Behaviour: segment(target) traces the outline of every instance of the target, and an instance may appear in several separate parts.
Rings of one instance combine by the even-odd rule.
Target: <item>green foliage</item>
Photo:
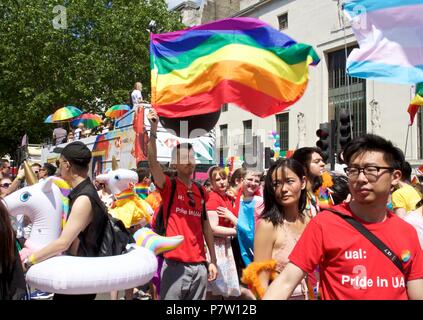
[[[134,83],[138,81],[142,82],[144,96],[149,98],[150,86],[149,43],[148,25],[151,20],[155,20],[161,32],[171,31],[183,28],[177,13],[168,12],[165,0],[119,0],[115,1],[93,0],[66,0],[62,3],[51,0],[1,0],[0,6],[0,156],[8,152],[13,156],[23,135],[27,132],[30,143],[40,143],[46,138],[51,136],[53,126],[42,123],[46,117],[60,107],[67,105],[74,105],[85,111],[99,112],[114,104],[127,102]],[[64,16],[64,11],[57,11],[57,5],[62,5],[66,10],[66,21],[59,18]],[[52,24],[56,21],[56,29]]]

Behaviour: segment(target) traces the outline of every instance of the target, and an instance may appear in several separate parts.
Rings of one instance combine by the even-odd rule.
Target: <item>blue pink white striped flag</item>
[[[384,81],[389,82],[415,84],[423,81],[423,0],[350,0],[343,8],[346,15],[349,19],[360,47],[352,51],[347,60],[347,69],[350,76]]]

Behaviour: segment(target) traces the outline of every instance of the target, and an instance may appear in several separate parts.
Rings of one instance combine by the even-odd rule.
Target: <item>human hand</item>
[[[24,180],[25,178],[25,172],[24,168],[20,168],[16,177],[16,178],[20,180]]]
[[[215,280],[217,276],[218,273],[216,265],[214,262],[210,262],[208,265],[208,281],[210,282]]]
[[[231,211],[228,208],[224,207],[218,207],[216,210],[217,215],[220,217],[222,217],[228,219],[233,215]]]
[[[153,108],[151,108],[147,116],[147,118],[152,126],[158,127],[157,126],[159,118],[157,113],[155,109]]]

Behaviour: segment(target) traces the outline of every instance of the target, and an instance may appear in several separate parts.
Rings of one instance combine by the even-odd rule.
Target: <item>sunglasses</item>
[[[187,195],[189,199],[189,201],[188,202],[191,207],[195,207],[196,202],[195,201],[193,193],[191,190],[189,190],[187,191]]]
[[[5,184],[1,184],[0,187],[5,188],[9,188],[11,184],[12,183],[3,183]]]

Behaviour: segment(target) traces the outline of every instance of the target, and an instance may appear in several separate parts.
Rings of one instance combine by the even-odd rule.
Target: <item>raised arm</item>
[[[157,148],[156,144],[157,134],[157,130],[159,119],[156,111],[152,108],[151,108],[147,117],[150,123],[150,136],[148,144],[148,157],[149,167],[153,176],[155,185],[160,189],[163,189],[166,179],[160,164],[157,160]]]

